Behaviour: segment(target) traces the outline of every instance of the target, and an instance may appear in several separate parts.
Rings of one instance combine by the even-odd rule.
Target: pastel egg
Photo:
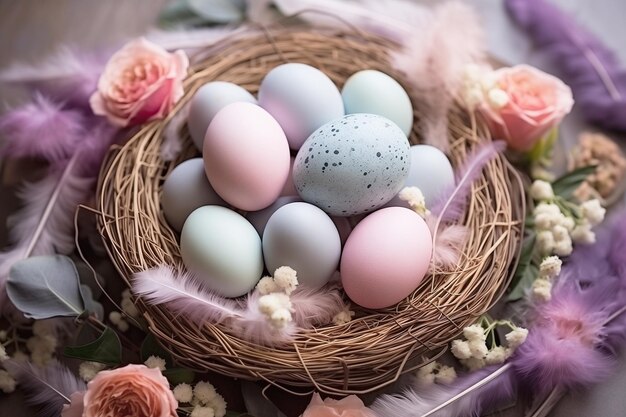
[[[225,203],[213,189],[207,179],[204,168],[204,163],[202,158],[193,158],[183,162],[174,168],[165,181],[162,187],[161,204],[164,215],[169,224],[177,231],[181,231],[184,223],[189,214],[199,207],[206,205],[225,205]]]
[[[290,157],[289,148],[284,134],[278,123],[267,111],[256,105],[244,102],[236,102],[228,105],[216,114],[206,132],[203,151],[206,174],[215,191],[228,203],[242,210],[253,211],[262,209],[273,203],[280,194],[289,174]]]
[[[410,150],[410,158],[411,162],[408,176],[405,182],[404,186],[414,186],[419,188],[423,193],[427,207],[435,201],[437,197],[442,191],[455,185],[454,171],[450,162],[446,155],[437,148],[429,145],[413,145]],[[408,207],[408,204],[396,196],[389,202],[388,206]]]
[[[262,243],[254,227],[244,218],[239,214],[227,208],[219,206],[203,206],[192,212],[185,222],[181,234],[180,248],[183,261],[187,268],[198,273],[199,277],[208,288],[225,297],[237,297],[245,294],[255,287],[263,272]]]
[[[318,128],[329,121],[344,115],[344,107],[340,92],[329,77],[319,70],[311,66],[300,63],[287,63],[274,68],[265,76],[259,88],[258,98],[260,106],[266,109],[279,123],[285,132],[291,149],[298,150],[310,134]]]
[[[406,208],[390,207],[372,213],[360,222],[351,233],[344,247],[340,268],[342,282],[345,292],[352,301],[365,308],[376,309],[390,307],[410,295],[419,285],[427,272],[432,253],[432,238],[426,223],[418,214]]]
[[[243,88],[233,83],[222,81],[214,81],[206,84],[199,88],[192,98],[189,105],[188,124],[189,131],[192,139],[197,148],[202,151],[205,134],[208,127],[214,116],[223,108],[229,104],[236,102],[247,102],[255,104],[258,103],[253,95]]]
[[[364,70],[356,73],[347,79],[341,92],[344,103],[346,114],[361,113],[367,113],[376,114],[387,118],[397,124],[408,137],[413,125],[413,109],[409,96],[402,86],[394,79],[385,73],[374,70]]]
[[[337,269],[341,253],[341,243],[339,234],[333,222],[325,212],[310,204],[303,202],[294,202],[281,207],[270,217],[263,234],[263,251],[267,269],[273,271],[282,266],[288,266],[296,270],[300,284],[308,287],[317,288],[327,283]]]
[[[293,180],[293,174],[292,176],[294,161],[295,163],[295,157],[292,156],[290,159],[290,167],[288,177],[284,185],[280,195],[283,196],[298,196],[298,193],[295,187]]]
[[[281,207],[290,203],[301,201],[300,196],[291,196],[282,196],[277,199],[274,203],[267,207],[261,210],[247,213],[246,218],[254,227],[262,238],[263,232],[268,221],[271,216]]]
[[[307,140],[296,156],[293,172],[293,176],[297,191],[304,200],[316,205],[331,215],[340,216],[348,216],[373,211],[388,202],[400,191],[409,172],[409,142],[400,128],[391,121],[381,116],[369,114],[351,114],[331,121],[314,132]]]

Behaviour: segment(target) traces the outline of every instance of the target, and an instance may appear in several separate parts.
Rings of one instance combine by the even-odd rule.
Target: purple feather
[[[420,416],[453,417],[476,416],[515,397],[515,379],[511,368],[506,365],[502,367],[489,367],[461,376],[453,383],[447,386],[433,385],[420,391],[416,388],[410,389],[399,395],[384,395],[378,398],[371,407],[378,417],[415,417]],[[437,411],[432,412],[438,407],[456,397],[459,398]]]
[[[573,18],[545,0],[506,0],[506,7],[513,20],[527,32],[539,48],[551,54],[555,63],[560,67],[561,75],[572,88],[576,102],[580,105],[588,121],[608,129],[626,131],[626,73],[613,53],[597,38],[579,25]]]
[[[83,117],[80,112],[64,108],[64,106],[54,102],[39,94],[36,94],[33,101],[10,111],[0,117],[0,136],[5,138],[0,156],[16,158],[27,157],[39,157],[51,161],[59,161],[64,159],[74,152],[77,144],[83,137],[85,133],[83,127]]]
[[[506,144],[502,141],[489,142],[477,148],[457,170],[455,175],[456,181],[454,185],[447,189],[442,191],[430,208],[432,215],[438,218],[437,224],[442,223],[456,223],[460,222],[465,214],[468,198],[472,189],[472,185],[480,176],[484,167],[493,159],[506,148]]]
[[[3,362],[3,366],[15,377],[19,384],[22,391],[25,395],[26,401],[30,406],[38,408],[37,417],[56,417],[60,416],[64,404],[69,404],[71,395],[77,392],[86,391],[86,384],[80,380],[66,367],[54,359],[49,365],[44,368],[36,367],[29,363],[23,363],[13,360],[8,360]]]

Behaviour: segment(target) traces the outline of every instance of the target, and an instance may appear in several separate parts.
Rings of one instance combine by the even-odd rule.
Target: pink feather
[[[11,265],[16,261],[32,255],[42,255],[58,253],[69,254],[74,248],[74,215],[77,205],[87,200],[92,190],[94,179],[80,176],[76,168],[77,161],[79,154],[77,153],[62,167],[52,167],[44,179],[36,183],[28,184],[19,195],[25,204],[24,208],[8,219],[10,230],[9,236],[14,245],[9,251],[0,254],[0,287],[4,287]]]
[[[431,273],[437,271],[445,271],[454,270],[458,264],[466,241],[468,236],[468,229],[462,225],[439,225],[439,230],[435,234],[435,229],[437,226],[437,218],[431,215],[426,217],[426,222],[431,232],[431,235],[436,239],[433,243],[433,252],[430,263]]]
[[[332,323],[334,317],[346,308],[341,292],[338,286],[334,284],[330,284],[326,286],[318,289],[314,289],[305,287],[298,287],[291,295],[291,301],[293,305],[294,313],[294,319],[297,325],[303,328],[307,328]]]
[[[479,19],[471,7],[458,1],[450,1],[438,6],[428,23],[419,28],[415,28],[422,36],[413,36],[402,51],[395,56],[395,66],[407,75],[419,98],[414,104],[420,116],[420,131],[425,142],[446,152],[449,147],[447,127],[447,114],[461,86],[463,74],[468,64],[485,60],[485,47],[484,34]]]
[[[83,381],[78,379],[67,367],[54,360],[44,368],[34,366],[30,363],[23,363],[13,360],[8,360],[3,362],[3,366],[12,374],[19,384],[21,390],[24,394],[27,402],[30,406],[38,408],[37,417],[55,417],[60,416],[64,404],[69,404],[71,395],[77,392],[86,391],[86,385]]]
[[[252,342],[272,345],[280,343],[290,339],[295,331],[293,323],[280,330],[275,329],[258,309],[258,292],[254,292],[245,299],[239,301],[222,297],[206,289],[199,283],[197,278],[186,272],[174,271],[171,267],[162,265],[155,268],[135,274],[132,283],[133,292],[152,304],[167,304],[168,308],[174,313],[186,316],[197,324],[202,325],[208,321],[214,323],[225,323],[233,333],[245,340]]]
[[[50,161],[59,161],[65,159],[75,151],[77,143],[82,139],[85,134],[83,127],[83,117],[79,111],[66,109],[61,105],[39,94],[35,94],[34,101],[9,111],[0,117],[0,134],[4,139],[1,155],[14,158],[29,157],[40,157]]]

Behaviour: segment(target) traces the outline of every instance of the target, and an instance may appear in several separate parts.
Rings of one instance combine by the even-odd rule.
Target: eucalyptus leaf
[[[119,365],[122,361],[122,348],[121,343],[116,333],[110,327],[106,327],[100,336],[94,341],[81,346],[71,347],[69,346],[64,349],[64,355],[68,357],[79,359],[86,361],[92,361],[102,363],[109,365]]]
[[[24,313],[26,317],[36,319],[45,319],[55,317],[76,317],[82,314],[85,309],[83,298],[80,287],[79,277],[73,261],[68,257],[60,255],[38,256],[30,257],[15,263],[10,270],[6,286],[8,296],[15,306]]]
[[[508,298],[511,302],[517,300],[523,296],[526,287],[522,286],[527,284],[525,280],[526,275],[529,271],[533,256],[534,248],[536,241],[536,236],[534,233],[528,236],[527,236],[523,243],[518,264],[510,285],[511,291]]]
[[[174,386],[183,383],[192,384],[195,378],[195,373],[191,370],[184,368],[168,368],[161,372],[167,379],[170,385]]]
[[[241,384],[242,394],[247,411],[256,417],[286,417],[271,401],[264,396],[261,387],[255,383],[250,381],[242,381]]]
[[[207,22],[216,23],[228,23],[241,21],[244,17],[244,5],[240,3],[230,0],[187,0],[188,7],[199,16],[203,17]]]
[[[575,191],[589,176],[595,172],[597,166],[587,166],[585,167],[581,167],[563,175],[552,182],[552,187],[555,194],[567,200],[569,200],[573,195]]]
[[[509,295],[508,298],[509,301],[515,301],[521,299],[526,294],[526,290],[530,288],[535,280],[538,276],[539,272],[539,267],[532,263],[522,271],[520,278],[517,284],[513,289]]]

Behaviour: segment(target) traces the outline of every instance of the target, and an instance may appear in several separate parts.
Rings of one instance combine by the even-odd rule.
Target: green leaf
[[[68,357],[75,358],[87,361],[92,361],[102,363],[109,365],[118,365],[122,363],[122,347],[119,339],[117,335],[110,327],[106,327],[98,339],[90,343],[81,346],[71,347],[67,346],[64,350],[64,355]]]
[[[589,175],[593,174],[596,170],[596,166],[585,166],[587,167],[582,167],[565,174],[557,179],[552,183],[552,187],[555,194],[567,200],[571,198],[576,189],[587,179]]]
[[[539,273],[539,269],[537,265],[532,263],[522,271],[520,279],[509,295],[508,298],[509,301],[515,301],[520,299],[524,296],[527,289],[530,288],[537,277]]]
[[[181,383],[185,383],[192,384],[195,378],[195,373],[191,370],[184,368],[168,368],[161,373],[167,378],[169,383],[173,386],[177,385]]]
[[[140,357],[142,362],[144,362],[151,356],[157,356],[165,360],[167,366],[171,366],[173,363],[173,361],[170,353],[165,350],[158,342],[152,333],[148,333],[142,343],[140,349]]]
[[[517,267],[510,284],[508,288],[514,288],[519,282],[525,271],[531,263],[533,255],[534,248],[536,241],[536,234],[532,233],[525,238],[523,242]]]
[[[16,307],[22,311],[27,318],[44,319],[55,317],[76,317],[82,314],[85,308],[80,286],[79,276],[72,260],[66,256],[58,255],[51,256],[36,256],[27,258],[17,262],[11,267],[6,287],[8,296]]]

